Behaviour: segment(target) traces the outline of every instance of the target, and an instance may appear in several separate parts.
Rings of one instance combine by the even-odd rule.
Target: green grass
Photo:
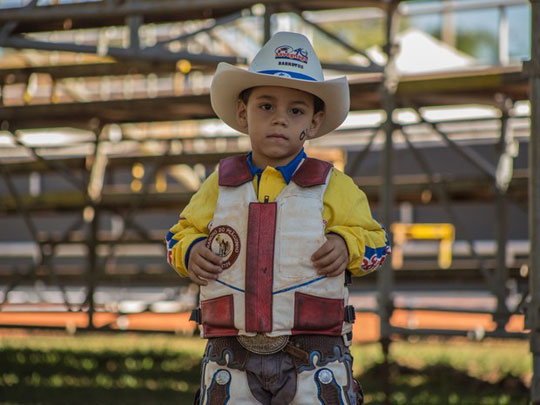
[[[391,343],[390,364],[386,371],[382,364],[383,357],[380,345],[376,344],[352,347],[355,360],[354,369],[360,380],[366,393],[366,404],[378,404],[383,402],[384,392],[383,376],[388,373],[391,378],[392,404],[428,404],[513,405],[528,404],[530,382],[532,375],[532,362],[527,341],[518,341],[487,340],[483,342],[471,342],[464,340],[444,340],[433,338],[412,343],[403,341]]]
[[[199,383],[200,361],[205,343],[197,338],[189,338],[166,335],[106,334],[81,334],[76,336],[35,334],[27,337],[0,337],[0,404],[190,404]],[[389,373],[393,404],[457,404],[462,405],[503,404],[516,405],[528,403],[532,364],[527,342],[490,340],[479,343],[460,340],[428,339],[412,343],[401,341],[392,343],[389,367],[383,366],[383,356],[379,344],[355,345],[352,350],[355,359],[354,370],[364,388],[367,404],[382,404],[384,397],[384,374]]]

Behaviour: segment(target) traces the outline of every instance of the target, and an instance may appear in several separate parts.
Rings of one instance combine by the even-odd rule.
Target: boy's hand
[[[196,243],[191,249],[188,262],[188,271],[190,279],[195,283],[199,285],[207,285],[209,280],[216,280],[222,271],[221,265],[222,263],[222,259],[205,246],[206,238]]]
[[[333,277],[337,276],[344,272],[347,267],[349,260],[348,250],[345,242],[338,234],[326,234],[327,240],[312,256],[311,259],[315,268],[317,269],[318,274]]]

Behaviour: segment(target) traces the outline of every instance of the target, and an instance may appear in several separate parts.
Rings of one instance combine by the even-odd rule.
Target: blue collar
[[[303,159],[307,157],[306,153],[305,153],[303,147],[298,155],[291,161],[287,165],[283,166],[276,167],[275,169],[280,171],[286,183],[289,184],[294,173]],[[250,152],[247,157],[247,162],[253,176],[257,175],[259,179],[264,170],[256,167],[252,161],[252,152]]]

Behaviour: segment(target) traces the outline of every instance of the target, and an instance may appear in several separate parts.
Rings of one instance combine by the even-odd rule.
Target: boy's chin
[[[269,150],[271,151],[265,151],[265,156],[270,159],[281,160],[293,158],[300,152],[300,148],[298,151],[286,150],[288,151],[275,151]]]

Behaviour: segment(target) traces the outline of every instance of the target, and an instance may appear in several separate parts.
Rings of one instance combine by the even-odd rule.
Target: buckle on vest
[[[237,341],[247,350],[256,354],[268,355],[276,353],[282,350],[287,344],[289,340],[289,336],[285,335],[270,337],[263,334],[258,334],[254,336],[246,336],[242,335],[236,336]]]
[[[191,314],[189,320],[197,322],[197,324],[201,324],[201,310],[200,308],[196,308],[191,311]]]
[[[345,278],[344,285],[347,286],[352,284],[352,275],[350,271],[348,270],[346,270],[345,273]]]
[[[345,308],[344,318],[345,322],[351,323],[355,323],[354,322],[356,318],[356,315],[354,307],[351,305],[347,305]]]

